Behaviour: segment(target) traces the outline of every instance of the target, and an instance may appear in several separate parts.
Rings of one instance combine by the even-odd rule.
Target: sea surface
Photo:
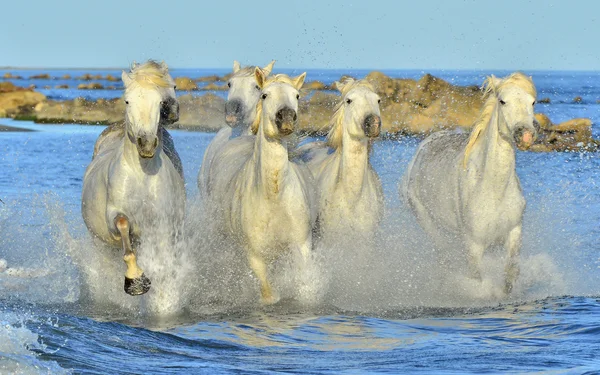
[[[494,248],[485,255],[483,283],[475,283],[464,276],[462,268],[439,269],[434,249],[398,196],[398,183],[420,140],[415,138],[386,139],[375,143],[371,161],[383,181],[386,204],[385,218],[372,243],[349,243],[341,239],[339,246],[315,247],[312,276],[321,288],[311,303],[297,296],[293,253],[285,256],[270,270],[282,301],[266,308],[258,303],[258,287],[241,252],[217,234],[198,194],[196,180],[205,149],[215,134],[173,130],[173,137],[184,164],[188,204],[185,239],[172,250],[183,263],[169,263],[169,253],[151,246],[140,249],[140,264],[147,270],[172,267],[170,275],[152,275],[152,291],[139,298],[123,294],[123,255],[92,241],[80,215],[82,178],[102,126],[44,125],[1,119],[0,124],[28,128],[34,132],[0,132],[0,258],[7,262],[10,272],[0,272],[0,374],[227,374],[301,373],[306,374],[421,373],[461,374],[471,373],[600,374],[600,153],[541,153],[517,152],[517,169],[527,201],[523,230],[520,278],[510,298],[501,294],[504,251]],[[582,116],[600,122],[600,72],[525,72],[533,76],[540,98],[549,97],[552,103],[536,105],[556,122]],[[488,72],[440,71],[431,73],[458,84],[479,86]],[[368,71],[309,71],[309,78],[329,83],[343,74],[366,75]],[[87,71],[7,70],[23,76],[41,73],[81,75]],[[197,76],[228,73],[220,70],[174,70],[174,75]],[[423,71],[386,71],[393,77],[420,77]],[[64,100],[82,94],[65,90]],[[574,96],[582,96],[583,103],[573,104]],[[91,71],[105,74],[119,71]],[[19,80],[25,86],[32,82]]]

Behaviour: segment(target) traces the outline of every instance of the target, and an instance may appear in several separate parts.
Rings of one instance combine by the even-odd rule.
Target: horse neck
[[[261,121],[255,144],[254,156],[255,172],[259,182],[258,189],[266,193],[267,196],[276,196],[279,192],[289,164],[287,147],[278,140],[268,140],[264,134],[263,128],[263,124]]]
[[[502,133],[507,129],[507,125],[503,116],[500,116],[499,110],[496,108],[490,119],[488,124],[480,138],[479,144],[475,146],[479,149],[474,152],[478,166],[478,170],[482,173],[483,181],[491,184],[495,186],[503,186],[507,184],[511,176],[515,174],[516,159],[514,146]]]
[[[338,179],[343,185],[346,192],[351,195],[355,196],[361,193],[364,180],[368,177],[369,165],[369,147],[367,138],[358,139],[354,138],[344,130],[342,137],[341,151],[338,150],[341,154],[339,158],[340,162],[339,166]]]

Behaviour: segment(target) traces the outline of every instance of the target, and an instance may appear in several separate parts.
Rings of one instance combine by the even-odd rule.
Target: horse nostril
[[[297,113],[294,112],[293,119],[293,121],[296,121],[297,119]]]
[[[137,143],[140,148],[143,148],[143,142],[141,137],[138,137],[137,139]]]
[[[158,145],[158,138],[155,138],[154,141],[153,146],[155,149]]]

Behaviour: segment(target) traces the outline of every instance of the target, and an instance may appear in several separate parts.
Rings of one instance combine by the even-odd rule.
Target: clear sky
[[[459,0],[369,1],[340,0],[296,1],[209,0],[165,1],[111,0],[95,1],[3,0],[0,8],[2,16],[0,32],[0,66],[35,67],[124,67],[134,60],[159,59],[176,68],[229,68],[235,58],[244,64],[264,64],[275,58],[279,67],[298,68],[368,68],[465,69],[600,70],[600,1]]]

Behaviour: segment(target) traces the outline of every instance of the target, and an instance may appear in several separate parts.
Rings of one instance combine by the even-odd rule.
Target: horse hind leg
[[[258,279],[259,279],[261,291],[261,303],[268,305],[274,304],[279,301],[279,296],[274,292],[268,280],[267,273],[267,267],[263,259],[251,253],[248,257],[250,267]]]
[[[137,264],[137,258],[132,245],[132,241],[130,231],[130,224],[128,219],[122,215],[118,215],[115,220],[115,224],[120,234],[122,241],[124,252],[124,256],[123,258],[127,266],[127,269],[125,274],[124,291],[132,296],[144,294],[149,291],[151,283],[149,279],[145,276],[143,271]]]

